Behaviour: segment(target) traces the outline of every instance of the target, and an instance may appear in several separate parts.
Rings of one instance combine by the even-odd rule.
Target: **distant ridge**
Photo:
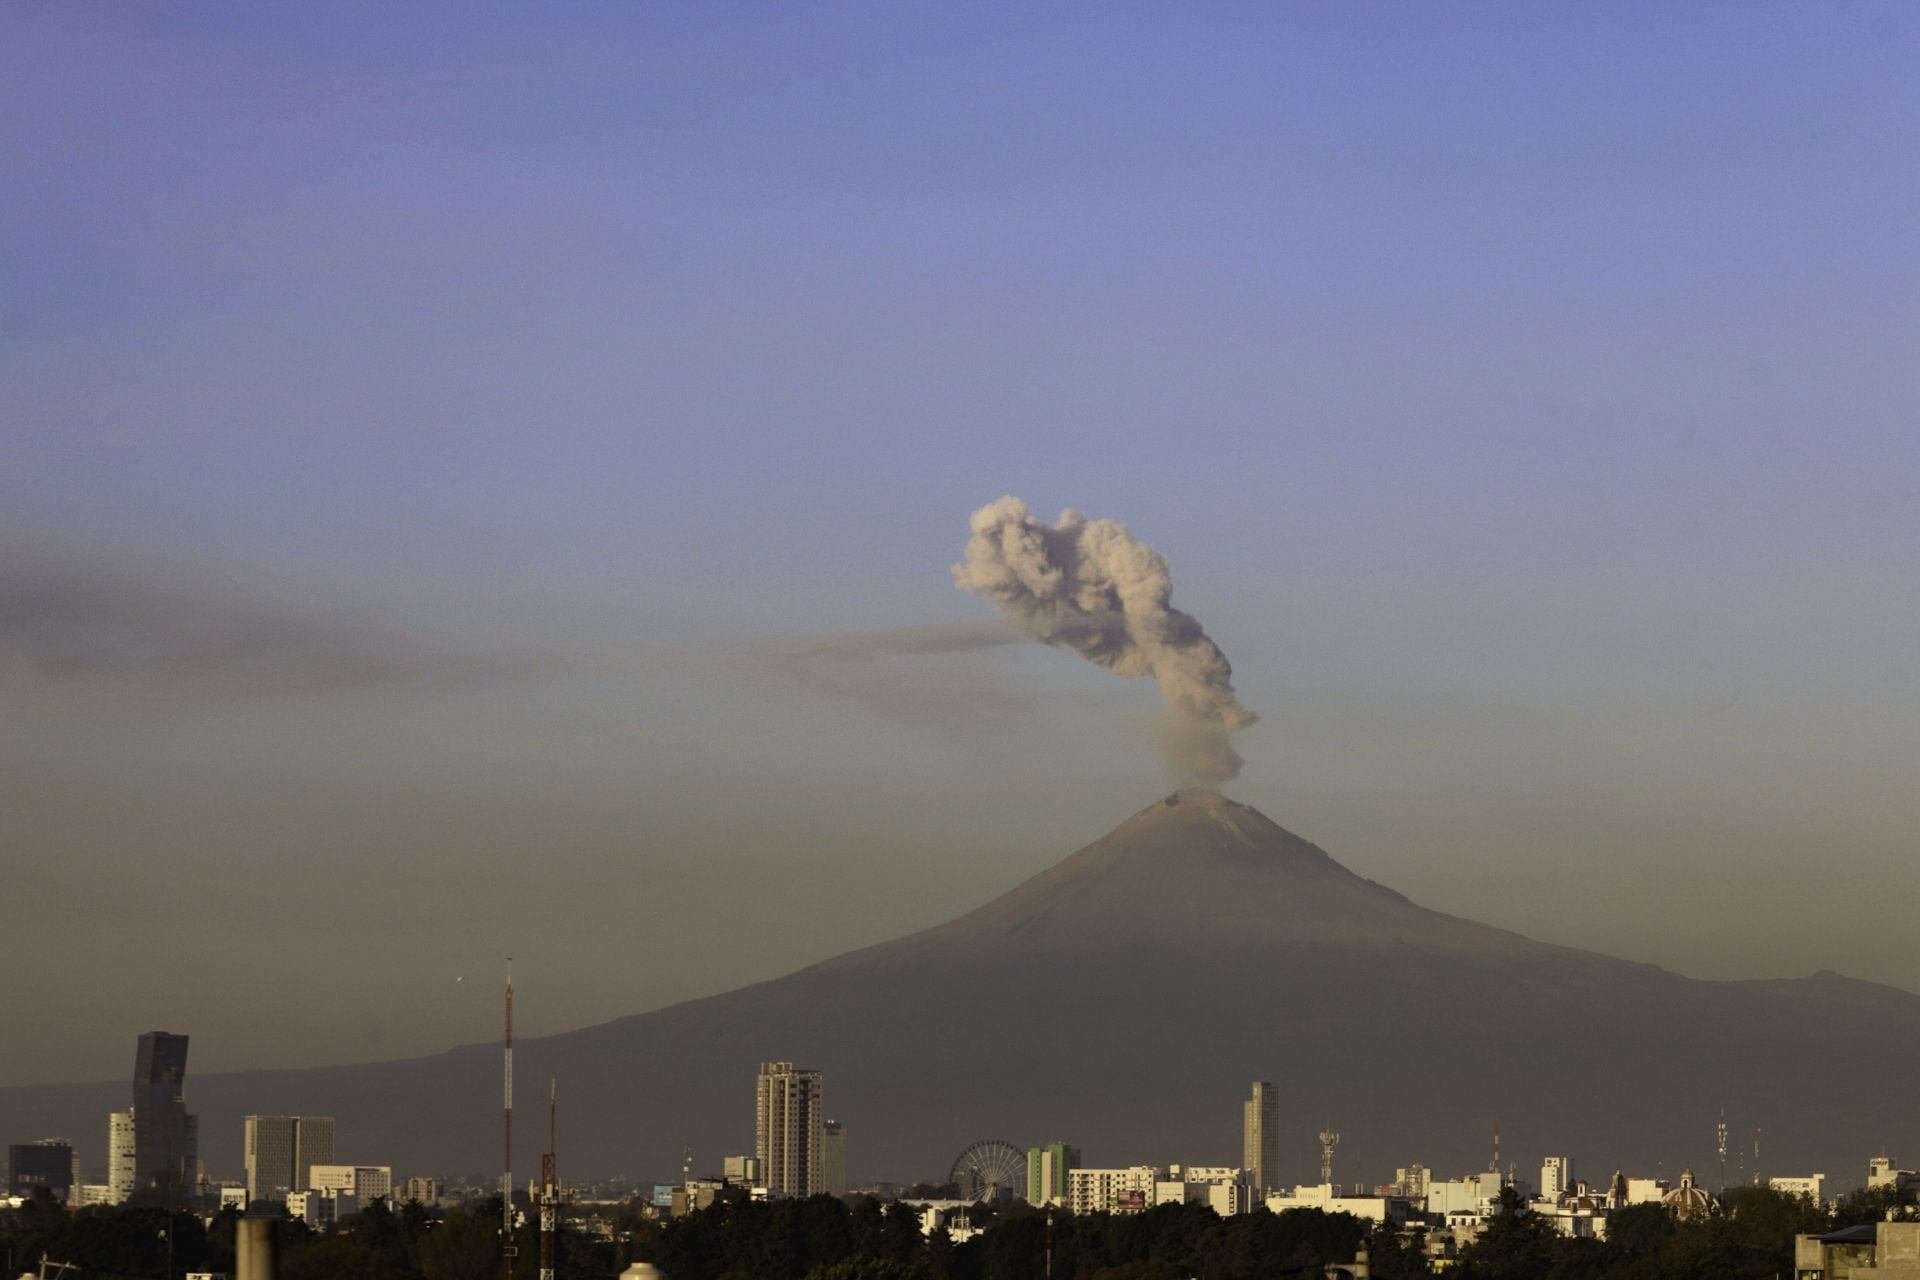
[[[1240,1162],[1238,1103],[1250,1079],[1274,1080],[1283,1098],[1285,1177],[1306,1182],[1318,1175],[1313,1133],[1331,1116],[1343,1132],[1337,1179],[1379,1181],[1416,1160],[1443,1173],[1485,1168],[1494,1125],[1526,1177],[1545,1153],[1575,1156],[1583,1175],[1716,1169],[1712,1128],[1722,1105],[1737,1130],[1766,1129],[1766,1173],[1825,1171],[1839,1183],[1862,1176],[1872,1154],[1920,1155],[1920,995],[1823,972],[1806,979],[1708,983],[1647,965],[1561,947],[1430,910],[1360,876],[1249,806],[1194,788],[1155,801],[1108,834],[982,907],[945,924],[728,993],[516,1046],[525,1078],[560,1077],[571,1115],[564,1159],[569,1176],[671,1177],[688,1143],[702,1171],[750,1145],[754,1064],[769,1057],[801,1061],[826,1073],[828,1113],[846,1123],[853,1179],[934,1179],[965,1144],[985,1134],[1076,1143],[1092,1163],[1149,1161]],[[243,1114],[294,1111],[338,1116],[340,1150],[408,1172],[485,1171],[497,1150],[498,1050],[477,1044],[432,1057],[353,1067],[198,1076],[188,1085],[210,1174],[238,1170]],[[0,1089],[0,1131],[14,1142],[56,1131],[80,1137],[86,1162],[101,1163],[106,1111],[123,1103],[124,1084]]]

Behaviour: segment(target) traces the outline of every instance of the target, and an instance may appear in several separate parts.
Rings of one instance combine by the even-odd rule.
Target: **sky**
[[[1005,495],[1122,521],[1170,563],[1176,605],[1205,624],[1259,723],[1238,739],[1247,770],[1226,788],[1359,871],[1437,909],[1714,979],[1840,972],[1918,990],[1920,583],[1920,14],[1899,5],[1821,2],[1732,5],[324,5],[12,3],[0,17],[0,673],[1,1083],[123,1077],[141,1030],[190,1032],[194,1071],[406,1057],[495,1036],[500,976],[513,955],[522,1034],[564,1030],[761,979],[941,920],[996,896],[1167,792],[1152,688],[1015,636],[953,581],[973,510]]]

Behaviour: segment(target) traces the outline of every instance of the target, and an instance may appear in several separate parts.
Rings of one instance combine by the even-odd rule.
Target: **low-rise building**
[[[1883,1221],[1819,1235],[1798,1235],[1795,1240],[1795,1280],[1920,1280],[1920,1221]]]
[[[1805,1176],[1777,1176],[1769,1178],[1769,1186],[1772,1190],[1796,1197],[1808,1198],[1818,1204],[1824,1204],[1824,1173],[1816,1173]]]
[[[1311,1209],[1329,1213],[1345,1213],[1372,1222],[1405,1222],[1411,1210],[1411,1203],[1405,1196],[1343,1195],[1332,1184],[1320,1184],[1316,1186],[1296,1186],[1289,1192],[1274,1192],[1265,1198],[1265,1206],[1270,1212],[1279,1213],[1294,1209]]]

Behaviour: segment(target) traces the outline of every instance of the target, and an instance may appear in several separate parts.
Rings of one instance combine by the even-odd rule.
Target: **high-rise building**
[[[842,1124],[836,1120],[825,1120],[822,1126],[822,1189],[827,1195],[842,1196],[847,1195],[846,1150],[846,1135]]]
[[[135,1187],[135,1129],[132,1111],[116,1111],[109,1114],[108,1150],[109,1154],[107,1186],[111,1204],[123,1204],[132,1194]]]
[[[1539,1194],[1542,1199],[1556,1200],[1573,1189],[1574,1179],[1574,1162],[1570,1157],[1550,1156],[1545,1158],[1542,1167]]]
[[[1027,1200],[1037,1206],[1065,1204],[1069,1198],[1068,1173],[1079,1166],[1080,1152],[1061,1141],[1028,1150]]]
[[[1263,1195],[1279,1186],[1279,1101],[1273,1083],[1261,1081],[1252,1083],[1251,1096],[1243,1102],[1243,1168],[1251,1185]]]
[[[1397,1194],[1416,1200],[1424,1200],[1427,1195],[1431,1175],[1427,1167],[1416,1164],[1396,1169],[1394,1185]]]
[[[824,1189],[823,1082],[819,1072],[795,1068],[791,1062],[763,1062],[759,1069],[756,1108],[756,1156],[760,1162],[763,1183],[771,1194],[808,1197]]]
[[[27,1195],[39,1188],[45,1188],[55,1199],[65,1203],[72,1197],[75,1183],[73,1146],[67,1139],[44,1139],[32,1143],[11,1145],[9,1149],[9,1169],[7,1187],[15,1195]]]
[[[312,1188],[311,1167],[331,1164],[335,1157],[335,1122],[332,1117],[281,1115],[245,1117],[245,1165],[249,1200],[282,1200],[290,1193]]]
[[[170,1199],[186,1195],[192,1192],[198,1168],[197,1121],[186,1112],[184,1089],[189,1037],[160,1031],[141,1034],[138,1041],[132,1092],[133,1150],[133,1190],[157,1190]]]

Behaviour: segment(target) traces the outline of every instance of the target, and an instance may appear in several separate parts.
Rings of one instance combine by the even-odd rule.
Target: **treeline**
[[[616,1238],[570,1230],[559,1241],[556,1266],[561,1280],[605,1280],[633,1260],[655,1263],[670,1280],[1041,1280],[1049,1267],[1056,1280],[1261,1280],[1318,1275],[1350,1261],[1364,1244],[1378,1280],[1409,1280],[1430,1275],[1424,1233],[1372,1227],[1348,1215],[1302,1210],[1220,1217],[1204,1206],[1164,1206],[1136,1215],[1046,1213],[1021,1206],[985,1217],[985,1232],[957,1245],[943,1232],[923,1238],[914,1210],[869,1199],[753,1201],[736,1195],[680,1219],[659,1223],[629,1211],[608,1224]],[[1448,1266],[1448,1275],[1466,1280],[1759,1280],[1792,1274],[1793,1236],[1877,1220],[1897,1206],[1888,1194],[1855,1194],[1836,1212],[1765,1189],[1731,1191],[1724,1212],[1700,1223],[1677,1224],[1658,1205],[1637,1206],[1612,1215],[1606,1242],[1568,1239],[1511,1200]],[[378,1202],[322,1236],[293,1221],[280,1226],[280,1280],[497,1280],[501,1273],[498,1199],[442,1213]],[[174,1277],[193,1271],[232,1271],[236,1215],[228,1210],[206,1226],[193,1214],[146,1207],[90,1208],[72,1214],[44,1198],[0,1217],[0,1241],[17,1273],[32,1270],[42,1255],[81,1267],[80,1280],[166,1277],[170,1237]],[[516,1275],[533,1280],[539,1246],[532,1226],[516,1231]]]

